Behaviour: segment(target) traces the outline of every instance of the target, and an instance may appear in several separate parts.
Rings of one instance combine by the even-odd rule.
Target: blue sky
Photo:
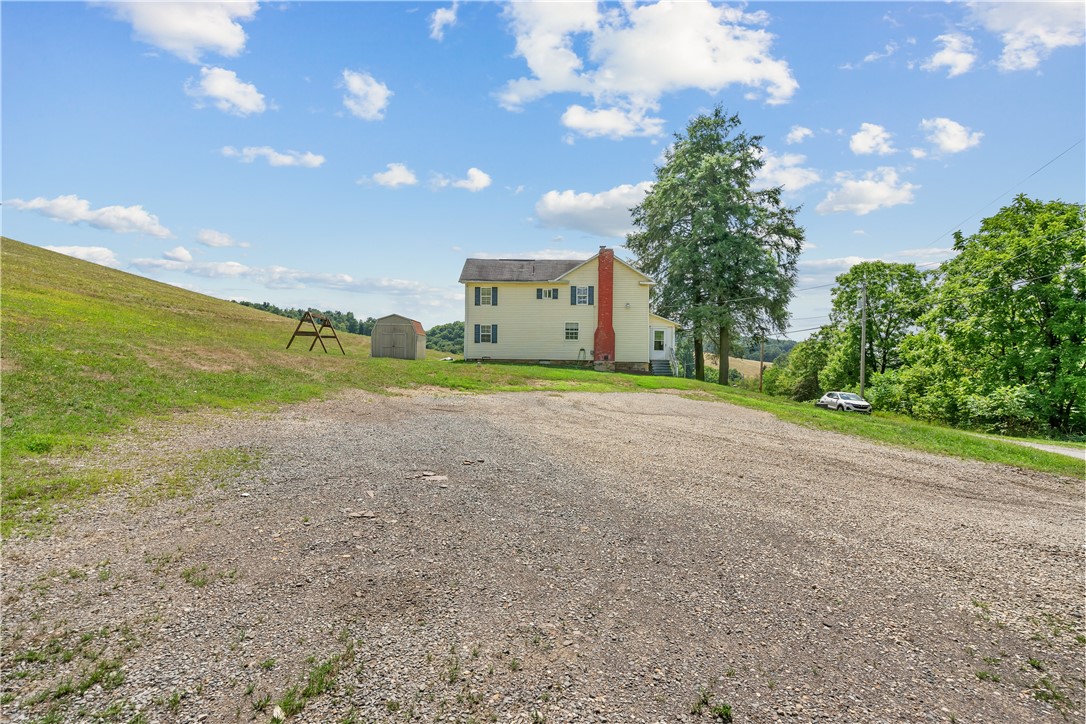
[[[2,2],[3,233],[7,236],[215,296],[350,311],[361,317],[402,313],[432,325],[463,318],[463,290],[456,282],[465,257],[585,258],[606,244],[621,249],[631,207],[648,191],[663,149],[691,117],[720,103],[766,146],[763,184],[782,184],[807,233],[790,329],[802,330],[825,322],[832,279],[857,261],[874,258],[933,266],[948,255],[953,229],[968,234],[1016,194],[1082,203],[1086,198],[1083,139],[1086,117],[1083,3],[629,3],[126,3]]]

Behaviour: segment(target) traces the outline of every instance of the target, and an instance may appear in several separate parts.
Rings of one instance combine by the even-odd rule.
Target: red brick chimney
[[[616,339],[613,327],[614,265],[614,253],[612,249],[601,247],[598,256],[598,286],[596,298],[597,308],[597,325],[594,336],[594,360],[613,363],[615,359],[615,345]]]

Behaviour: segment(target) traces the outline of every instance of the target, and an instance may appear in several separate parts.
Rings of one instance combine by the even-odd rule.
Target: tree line
[[[829,390],[858,390],[861,354],[869,384],[865,393],[878,408],[937,422],[1010,434],[1052,434],[1075,438],[1086,437],[1086,254],[1084,205],[1019,197],[986,220],[972,236],[954,233],[954,256],[930,272],[911,265],[877,261],[860,263],[836,278],[829,324],[776,359],[764,379],[766,391],[807,402]],[[805,231],[795,223],[798,210],[782,203],[782,187],[761,188],[756,175],[765,166],[761,137],[741,131],[739,118],[718,108],[694,118],[665,151],[653,187],[632,211],[633,230],[626,243],[642,270],[654,277],[653,311],[679,322],[688,333],[689,348],[677,343],[677,355],[693,357],[696,378],[734,383],[724,352],[718,376],[705,369],[704,354],[711,349],[734,352],[737,338],[747,347],[785,332]],[[866,338],[860,327],[866,309]]]
[[[356,318],[353,312],[344,312],[327,310],[323,311],[297,308],[283,308],[267,302],[258,303],[238,300],[233,300],[238,304],[292,319],[300,320],[306,311],[312,311],[327,318],[335,329],[349,333],[370,336],[377,320],[369,316],[363,320]],[[437,325],[427,332],[427,348],[448,352],[452,354],[463,354],[463,322],[453,322],[447,324]]]
[[[900,412],[923,420],[1014,435],[1046,434],[1072,438],[1086,437],[1086,245],[1083,238],[1086,213],[1082,204],[1034,200],[1022,195],[983,222],[973,236],[953,235],[955,256],[931,271],[923,272],[912,265],[875,261],[860,263],[835,279],[830,323],[796,346],[765,373],[765,390],[797,400],[813,400],[829,389],[859,391],[862,302],[866,289],[867,341],[863,353],[869,382],[865,394],[877,409]]]

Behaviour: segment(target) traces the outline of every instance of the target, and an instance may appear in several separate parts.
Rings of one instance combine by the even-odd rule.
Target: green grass
[[[295,321],[92,264],[5,238],[2,242],[3,285],[0,291],[0,357],[2,361],[3,510],[2,533],[6,537],[16,530],[29,533],[50,525],[56,504],[74,502],[126,484],[124,474],[69,464],[78,456],[146,419],[194,409],[257,409],[330,395],[350,387],[382,394],[423,386],[473,393],[539,390],[602,392],[650,391],[669,388],[763,410],[795,423],[942,454],[1030,468],[1079,478],[1083,477],[1082,461],[889,415],[866,417],[831,414],[813,407],[745,391],[686,380],[603,373],[560,367],[440,362],[445,353],[431,351],[427,361],[407,361],[369,357],[369,337],[340,333],[347,355],[308,352],[305,343],[284,349],[296,325]],[[198,460],[195,467],[165,482],[164,495],[186,495],[204,476]],[[223,468],[240,461],[204,460],[203,466]]]

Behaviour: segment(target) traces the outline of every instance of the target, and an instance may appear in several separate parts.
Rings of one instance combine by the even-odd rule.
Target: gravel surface
[[[792,425],[757,411],[670,394],[538,393],[476,396],[422,394],[390,398],[357,393],[271,412],[196,416],[143,429],[84,463],[125,469],[141,482],[66,513],[50,537],[6,542],[3,551],[3,719],[142,721],[270,721],[278,712],[293,721],[709,722],[734,721],[911,721],[1010,722],[1082,720],[1084,684],[1084,493],[1082,481],[910,452]]]

